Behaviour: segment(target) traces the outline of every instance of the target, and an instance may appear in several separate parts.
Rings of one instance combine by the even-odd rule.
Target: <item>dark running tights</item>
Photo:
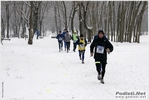
[[[81,51],[80,49],[79,51],[79,56],[82,60],[83,62],[84,60],[85,50]]]
[[[63,42],[58,42],[59,44],[59,50],[62,49],[63,45]]]
[[[76,49],[77,44],[75,43],[73,43],[73,51],[77,50]]]
[[[106,61],[95,61],[96,67],[96,71],[97,69],[98,74],[101,74],[100,72],[102,71],[102,80],[104,78],[106,65]],[[99,62],[100,62],[100,63],[99,64]]]
[[[70,42],[66,42],[67,51],[67,53],[70,48]]]

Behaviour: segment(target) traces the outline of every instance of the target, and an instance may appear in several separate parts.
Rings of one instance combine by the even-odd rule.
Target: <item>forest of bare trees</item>
[[[56,32],[55,36],[61,30],[62,32],[64,28],[68,29],[71,33],[75,30],[74,29],[79,31],[79,34],[84,34],[90,43],[93,37],[93,36],[97,34],[97,29],[102,28],[105,32],[105,34],[109,40],[116,42],[130,42],[128,43],[135,42],[140,43],[140,36],[143,34],[148,34],[148,1],[1,1],[1,37],[9,38],[12,37],[25,38],[26,36],[26,27],[29,31],[28,45],[29,44],[33,44],[33,37],[35,33],[36,30],[39,30],[40,35],[44,37],[45,36],[47,31]]]

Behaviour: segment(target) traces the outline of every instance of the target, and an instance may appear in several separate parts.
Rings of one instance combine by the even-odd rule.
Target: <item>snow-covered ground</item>
[[[15,38],[12,38],[11,41],[3,41],[3,45],[1,45],[1,59],[0,63],[1,83],[1,93],[4,99],[10,99],[17,100],[14,98],[21,99],[101,99],[120,99],[120,97],[116,98],[116,96],[123,96],[125,97],[129,95],[120,95],[115,93],[122,92],[146,92],[145,97],[137,97],[137,99],[145,98],[146,100],[148,97],[148,40],[148,36],[141,36],[141,43],[116,43],[112,42],[114,49],[112,53],[108,55],[108,63],[106,67],[105,84],[101,84],[97,79],[97,74],[95,66],[93,57],[90,57],[90,53],[89,49],[90,43],[87,47],[85,55],[85,64],[81,64],[78,56],[78,52],[73,52],[71,43],[71,50],[68,54],[65,51],[61,52],[58,51],[58,44],[56,39],[51,39],[50,37],[46,37],[43,39],[38,40],[34,39],[33,45],[27,45],[27,40]]]

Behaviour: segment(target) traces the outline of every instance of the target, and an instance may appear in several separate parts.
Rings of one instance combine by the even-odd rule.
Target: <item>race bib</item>
[[[84,44],[80,44],[80,48],[83,49],[85,48],[85,45]]]
[[[64,38],[59,38],[59,41],[62,41],[63,39]]]
[[[104,53],[104,46],[97,46],[97,48],[96,52],[102,54]]]
[[[73,43],[76,43],[76,40],[73,40]]]

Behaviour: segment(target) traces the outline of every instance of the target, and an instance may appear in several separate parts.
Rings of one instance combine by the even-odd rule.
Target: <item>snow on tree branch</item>
[[[22,1],[30,7],[31,5],[28,3],[24,1]]]
[[[17,7],[16,6],[17,11],[21,17],[22,19],[23,17],[23,19],[27,24],[28,22],[28,20],[25,15],[23,11],[22,11]]]

